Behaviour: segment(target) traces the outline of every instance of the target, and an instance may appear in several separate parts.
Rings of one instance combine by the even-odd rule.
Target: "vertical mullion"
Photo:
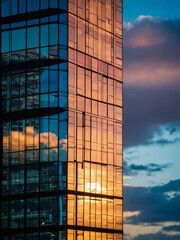
[[[67,155],[66,172],[66,191],[68,188],[68,154],[69,156],[68,151],[69,153],[68,148],[68,141],[69,135],[68,137],[69,129],[69,89],[68,85],[69,75],[69,53],[68,49],[69,43],[68,41],[69,37],[68,33],[69,31],[68,26],[69,28],[69,21],[68,4],[69,6],[68,0],[67,1],[67,37],[66,35],[67,39],[67,47],[66,45],[67,49],[67,96],[66,94],[67,98]],[[68,222],[68,194],[66,194],[66,226]],[[66,231],[66,239],[68,239],[68,228]],[[59,38],[59,34],[60,34],[59,32],[58,36]],[[58,44],[60,40],[61,39],[59,39]],[[60,89],[59,90],[60,92]]]
[[[60,127],[60,114],[58,114],[58,142],[58,169],[57,180],[58,178],[57,186],[57,190],[61,190],[59,189],[60,183],[59,184],[60,179],[59,174],[60,174],[59,170],[60,164],[60,158],[59,149],[60,133],[59,135]],[[60,32],[60,16],[58,13],[58,31],[57,35],[58,33],[57,39],[58,37],[58,44],[57,42],[58,46],[57,45],[58,52],[58,59],[59,57],[59,44],[60,40],[59,36]],[[60,77],[60,68],[58,63],[58,106],[61,106],[59,105],[60,103],[59,97],[60,87],[60,83],[59,85]],[[60,224],[60,211],[59,196],[57,196],[58,198],[57,205],[58,211],[57,218],[58,216],[57,222],[59,226]],[[58,2],[58,9],[59,7],[59,0]],[[62,179],[63,175],[61,178]],[[67,221],[66,224],[67,226]]]
[[[39,157],[38,161],[39,169],[39,194],[41,190],[41,169],[40,154],[41,154],[40,151],[41,141],[40,143],[41,139],[40,136],[41,132],[40,134],[41,128],[41,119],[39,116],[39,152],[38,157]],[[40,45],[41,41],[41,23],[39,18],[39,60],[41,60],[41,43]],[[38,70],[39,78],[39,107],[42,107],[40,106],[41,104],[41,97],[40,93],[41,89],[40,90],[41,83],[41,79],[40,75],[41,73],[41,69],[39,66],[39,72]],[[38,227],[40,227],[40,197],[38,197]],[[39,10],[40,8],[40,2],[42,1],[39,1]],[[39,238],[40,240],[40,236],[39,234]]]

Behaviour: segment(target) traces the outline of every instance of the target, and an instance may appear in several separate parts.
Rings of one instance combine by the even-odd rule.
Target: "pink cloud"
[[[179,77],[180,75],[179,60],[180,62],[179,47],[179,21],[173,21],[175,22],[159,19],[155,19],[150,16],[140,16],[135,23],[130,29],[125,29],[124,34],[124,83],[129,86],[137,86],[151,88],[166,88],[177,89],[180,85]]]
[[[35,132],[34,127],[26,127],[24,131],[25,132],[14,131],[10,131],[8,136],[4,136],[3,138],[3,142],[4,152],[11,151],[11,152],[22,151],[26,149],[38,149],[39,147],[39,136],[40,138],[40,143],[44,145],[44,147],[48,147],[52,148],[55,152],[57,152],[58,142],[58,138],[55,134],[51,132],[47,132],[41,133],[40,134]],[[67,150],[67,139],[61,139],[59,142],[62,146],[63,150]],[[9,149],[9,146],[11,146],[11,149]]]
[[[149,47],[162,44],[163,43],[166,41],[166,37],[164,33],[155,27],[154,26],[155,23],[151,23],[153,24],[144,24],[143,28],[143,32],[142,29],[135,26],[128,29],[127,34],[128,35],[124,42],[125,42],[125,46],[131,47],[134,48],[140,48]],[[141,24],[140,22],[139,24]],[[138,27],[138,24],[137,25]]]
[[[169,65],[164,63],[164,64],[149,61],[147,62],[141,62],[137,62],[129,65],[124,73],[124,81],[127,86],[137,86],[148,88],[153,88],[168,87],[172,89],[175,88],[180,85],[179,78],[180,74],[180,70],[179,66],[176,65],[169,67]]]

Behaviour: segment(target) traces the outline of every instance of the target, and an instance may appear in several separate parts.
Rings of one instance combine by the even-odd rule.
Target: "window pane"
[[[48,8],[48,0],[41,0],[41,9],[45,9]]]
[[[50,24],[50,43],[48,44],[53,45],[57,44],[58,40],[58,25],[56,24]]]
[[[57,206],[57,198],[55,197],[44,197],[40,199],[40,222],[41,226],[52,225],[56,225],[57,223],[57,213],[58,215]]]
[[[1,1],[1,16],[4,17],[9,16],[9,0],[5,1]]]
[[[50,91],[57,91],[58,89],[58,71],[52,71],[51,69],[50,74]]]
[[[48,44],[48,25],[45,25],[41,26],[41,46],[47,46]]]
[[[13,30],[12,33],[12,51],[15,51],[25,49],[25,44],[26,40],[25,42],[26,36],[25,38],[26,33],[26,30],[24,29],[20,29],[16,30]]]
[[[48,70],[42,70],[40,74],[40,83],[41,81],[40,88],[40,92],[43,93],[48,92]]]
[[[27,47],[30,48],[34,48],[39,46],[39,27],[31,27],[33,28],[28,28],[27,33]]]
[[[31,199],[27,199],[27,212],[26,221],[27,227],[33,227],[38,226],[38,217],[39,203],[38,198],[29,198]]]
[[[64,1],[60,0],[59,0],[59,4],[61,9],[63,9],[67,10],[67,0],[62,0]]]
[[[18,1],[17,0],[13,0],[12,3],[12,15],[13,15],[17,14],[18,10]]]
[[[50,8],[57,8],[58,6],[58,0],[52,0],[54,1],[50,1]]]
[[[19,0],[19,13],[24,13],[26,10],[26,1],[24,0]]]
[[[8,52],[9,50],[9,31],[2,32],[2,36],[1,34],[2,40],[2,50],[1,48],[2,54],[4,52]]]
[[[28,11],[37,11],[39,8],[39,0],[28,0],[27,3]]]

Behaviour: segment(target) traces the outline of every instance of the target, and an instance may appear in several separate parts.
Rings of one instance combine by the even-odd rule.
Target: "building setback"
[[[1,102],[0,113],[0,118],[1,200],[1,240],[7,240],[39,239],[46,240],[102,240],[122,240],[122,0],[1,0],[1,70],[0,93]]]

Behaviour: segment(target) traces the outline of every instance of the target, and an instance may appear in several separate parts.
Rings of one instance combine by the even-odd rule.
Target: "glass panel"
[[[26,38],[26,30],[24,29],[16,29],[18,30],[13,30],[12,33],[12,51],[16,51],[18,50],[25,49],[26,41],[25,42]]]
[[[27,7],[29,12],[32,11],[37,11],[39,8],[39,0],[27,0]]]
[[[19,13],[24,13],[26,10],[26,1],[24,0],[19,0]]]
[[[56,225],[58,220],[57,217],[58,212],[57,210],[57,206],[58,202],[57,201],[57,197],[44,197],[40,198],[40,225],[43,226],[52,225]]]
[[[53,91],[51,92],[56,91],[58,90],[58,71],[53,71],[51,70],[49,74],[51,75],[49,76],[50,82],[50,92]]]
[[[48,8],[48,0],[41,0],[41,9],[45,9]]]
[[[37,198],[30,198],[32,199],[27,199],[27,206],[26,221],[27,227],[34,227],[38,226],[39,218],[38,220],[39,216],[39,199]]]
[[[1,35],[2,41],[1,39],[2,43],[2,50],[1,48],[2,54],[4,52],[8,52],[10,47],[9,46],[9,33],[10,35],[9,31],[4,31],[6,32],[2,32]]]
[[[11,179],[11,194],[19,194],[24,192],[24,176],[25,178],[24,166],[19,166],[21,167],[17,166],[18,167],[13,166],[12,168],[11,166],[11,178],[9,180]]]
[[[27,47],[30,48],[34,48],[39,46],[39,27],[30,27],[32,28],[28,28],[27,31]]]
[[[1,1],[1,16],[4,17],[9,16],[10,12],[9,3],[10,5],[10,0],[5,0],[7,1]]]
[[[8,201],[4,201],[3,203],[2,201],[2,208],[1,219],[2,223],[1,221],[2,224],[1,227],[4,228],[8,228]]]
[[[12,11],[12,15],[13,15],[17,14],[18,10],[18,0],[13,0],[12,3],[12,7],[11,5],[12,9],[11,8]]]
[[[56,24],[50,24],[49,27],[49,41],[50,39],[49,45],[54,45],[58,43],[58,25]]]
[[[24,227],[24,200],[14,200],[10,202],[10,228],[20,228]]]
[[[64,1],[60,0],[59,1],[59,5],[61,9],[67,10],[67,6],[68,2],[67,0],[62,0]]]
[[[31,165],[27,167],[27,192],[38,192],[39,190],[39,166],[37,165]]]
[[[54,1],[50,1],[50,8],[57,8],[58,6],[58,0],[52,0]]]
[[[40,35],[41,42],[41,46],[47,46],[48,44],[48,25],[42,25],[41,28],[41,37]]]

